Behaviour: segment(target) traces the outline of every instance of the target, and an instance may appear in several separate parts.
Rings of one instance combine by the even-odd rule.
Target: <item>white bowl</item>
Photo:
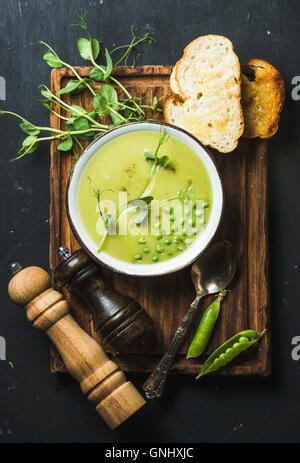
[[[169,124],[151,121],[143,121],[122,125],[109,131],[102,135],[90,144],[82,154],[71,172],[66,195],[67,211],[69,221],[73,232],[80,244],[93,259],[100,264],[108,267],[117,272],[132,276],[156,276],[171,273],[179,270],[194,262],[207,247],[213,238],[217,230],[221,218],[223,207],[223,193],[221,180],[216,167],[209,153],[197,139],[184,130],[175,126]],[[152,131],[159,132],[162,125],[166,127],[170,135],[183,142],[192,149],[202,161],[208,173],[211,182],[212,190],[212,207],[209,220],[202,234],[197,238],[190,247],[180,254],[175,257],[160,263],[146,264],[135,264],[122,261],[111,256],[103,251],[97,252],[98,247],[89,235],[82,222],[79,211],[78,202],[78,189],[83,171],[89,161],[103,145],[109,142],[115,138],[125,134],[141,131]]]

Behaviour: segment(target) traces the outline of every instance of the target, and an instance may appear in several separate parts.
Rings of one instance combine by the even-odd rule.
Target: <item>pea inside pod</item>
[[[201,371],[196,379],[200,378],[200,377],[218,370],[223,367],[229,363],[235,358],[254,344],[261,338],[265,331],[265,330],[261,333],[254,330],[246,330],[238,333],[228,340],[213,352],[209,358],[205,362]]]
[[[221,303],[227,291],[223,289],[218,295],[216,299],[208,306],[203,315],[195,335],[189,347],[186,357],[187,359],[192,358],[198,357],[204,350],[208,343],[213,331],[216,322],[218,318],[220,309]]]

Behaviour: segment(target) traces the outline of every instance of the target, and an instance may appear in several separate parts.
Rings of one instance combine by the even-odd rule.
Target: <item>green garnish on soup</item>
[[[83,224],[91,238],[99,248],[99,252],[105,252],[115,258],[128,262],[139,264],[153,264],[170,259],[183,252],[192,245],[196,238],[204,231],[209,219],[212,203],[212,189],[208,174],[201,160],[191,148],[165,131],[159,133],[155,131],[136,131],[118,137],[103,145],[86,165],[81,178],[78,193],[79,210]]]

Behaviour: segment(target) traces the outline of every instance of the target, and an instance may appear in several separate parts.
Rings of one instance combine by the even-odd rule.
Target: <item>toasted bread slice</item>
[[[177,83],[175,76],[176,65],[175,67],[174,65],[170,78],[170,85],[172,92],[176,94],[180,94],[180,90]]]
[[[175,94],[165,101],[164,112],[167,122],[180,126],[193,134],[204,144],[223,152],[230,152],[235,148],[244,128],[243,114],[240,102],[241,94],[240,65],[230,40],[225,37],[214,35],[200,37],[192,42],[185,48],[183,57],[177,63],[171,75],[170,84],[172,89]]]
[[[246,65],[242,67],[242,105],[244,113],[245,125],[245,130],[243,136],[247,138],[253,138],[257,137],[264,138],[268,138],[272,136],[277,132],[279,121],[285,98],[285,87],[284,82],[278,70],[267,61],[259,59],[250,59]]]

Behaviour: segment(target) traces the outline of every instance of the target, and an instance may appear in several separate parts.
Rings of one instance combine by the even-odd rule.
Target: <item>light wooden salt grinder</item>
[[[52,288],[50,276],[41,268],[33,266],[22,269],[21,265],[17,263],[12,263],[9,269],[13,276],[8,287],[9,295],[14,302],[25,307],[28,320],[32,322],[34,327],[46,333],[58,350],[68,371],[80,384],[81,390],[96,407],[96,410],[113,430],[144,405],[145,401],[132,383],[127,381],[123,372],[119,370],[117,365],[109,359],[101,347],[84,331],[78,325],[69,312],[68,304],[61,294]]]

